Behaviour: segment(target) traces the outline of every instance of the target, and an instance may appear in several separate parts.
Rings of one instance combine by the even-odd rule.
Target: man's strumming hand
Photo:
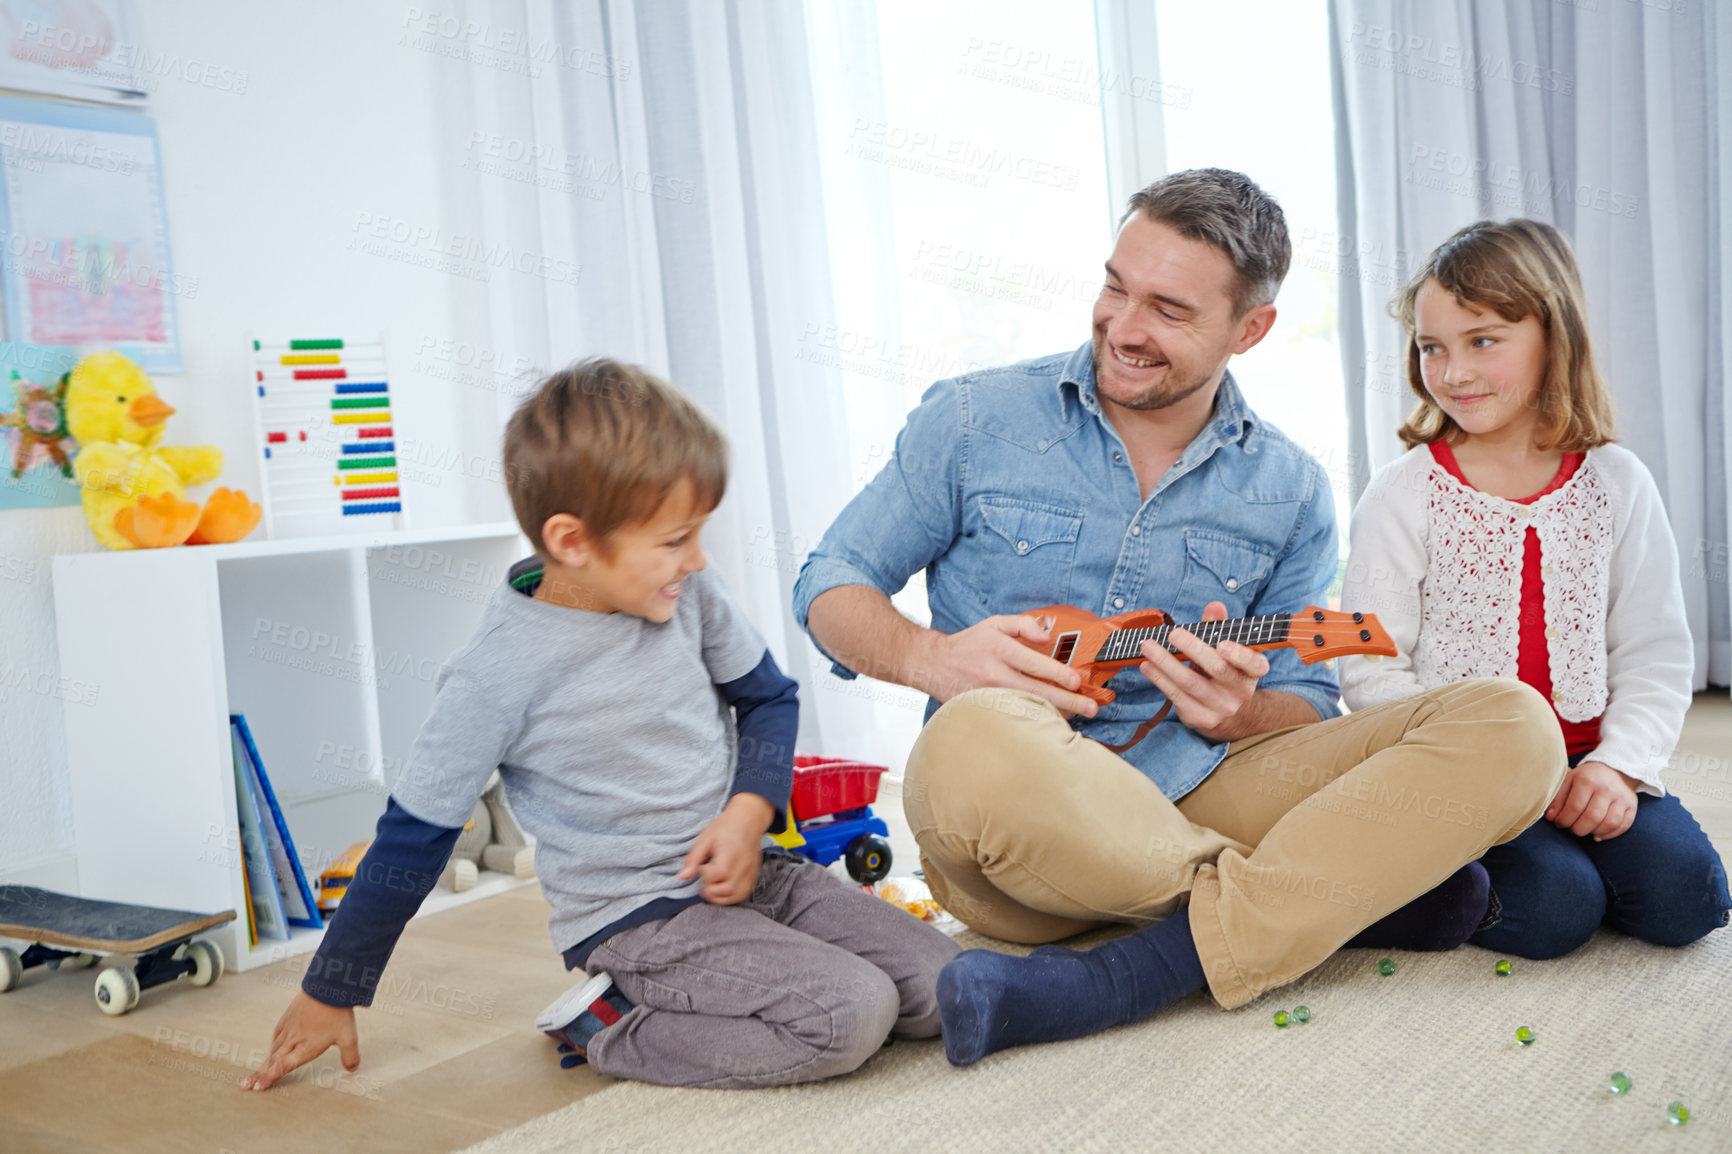
[[[1074,691],[1083,683],[1079,672],[1024,644],[1024,640],[1043,643],[1050,641],[1050,632],[1029,615],[996,615],[953,634],[928,633],[907,665],[908,684],[943,702],[971,689],[1000,686],[1036,694],[1055,706],[1064,716],[1094,717],[1099,706],[1091,699]]]

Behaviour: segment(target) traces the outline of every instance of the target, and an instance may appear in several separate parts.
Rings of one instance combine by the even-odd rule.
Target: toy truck
[[[794,762],[794,782],[789,805],[792,829],[772,837],[780,844],[826,867],[841,857],[850,876],[865,886],[874,883],[889,875],[892,858],[886,823],[874,814],[871,805],[876,800],[880,778],[886,767],[846,759],[797,756]]]

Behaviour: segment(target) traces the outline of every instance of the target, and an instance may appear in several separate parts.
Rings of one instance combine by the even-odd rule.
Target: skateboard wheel
[[[107,967],[100,972],[95,983],[95,997],[102,1012],[111,1016],[120,1016],[134,1008],[139,1000],[140,992],[136,977],[131,970],[118,967]]]
[[[61,962],[61,968],[72,969],[83,969],[95,965],[99,959],[98,955],[90,953],[80,953],[65,959]]]
[[[19,954],[10,948],[0,947],[0,992],[5,992],[17,986],[22,978],[22,966]]]
[[[210,986],[224,974],[224,961],[220,950],[210,942],[201,940],[192,942],[187,948],[186,954],[194,963],[195,969],[190,978],[191,984],[198,987]]]

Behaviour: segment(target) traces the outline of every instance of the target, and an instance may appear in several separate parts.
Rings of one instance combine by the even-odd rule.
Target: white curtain
[[[685,0],[474,0],[468,17],[526,37],[528,68],[474,67],[471,114],[490,151],[537,155],[535,179],[476,178],[485,242],[580,264],[577,278],[497,277],[488,284],[495,345],[542,366],[600,354],[633,361],[664,375],[717,419],[732,443],[729,493],[704,532],[707,552],[790,676],[802,683],[801,749],[875,757],[871,704],[856,697],[811,691],[828,666],[793,625],[791,589],[806,551],[851,492],[841,391],[834,369],[798,355],[803,335],[833,325],[834,309],[805,14],[800,4]],[[518,398],[501,396],[502,420]]]
[[[1728,594],[1728,461],[1732,430],[1726,399],[1727,353],[1732,335],[1732,203],[1732,16],[1711,3],[1564,3],[1546,0],[1330,0],[1341,233],[1353,243],[1342,264],[1340,329],[1357,497],[1369,472],[1401,453],[1395,430],[1412,404],[1403,381],[1404,336],[1386,308],[1399,286],[1436,244],[1472,220],[1524,216],[1553,223],[1572,238],[1583,271],[1594,343],[1616,403],[1620,441],[1642,459],[1658,481],[1679,546],[1690,627],[1696,642],[1696,686],[1732,684]]]

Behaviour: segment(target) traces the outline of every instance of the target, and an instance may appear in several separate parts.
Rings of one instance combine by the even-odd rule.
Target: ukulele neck
[[[1172,630],[1182,628],[1214,648],[1224,641],[1233,641],[1251,648],[1271,648],[1286,644],[1294,618],[1290,613],[1184,624],[1169,624],[1151,628],[1117,628],[1102,646],[1097,661],[1108,662],[1141,660],[1141,645],[1152,640],[1176,655],[1183,656],[1168,640]]]

